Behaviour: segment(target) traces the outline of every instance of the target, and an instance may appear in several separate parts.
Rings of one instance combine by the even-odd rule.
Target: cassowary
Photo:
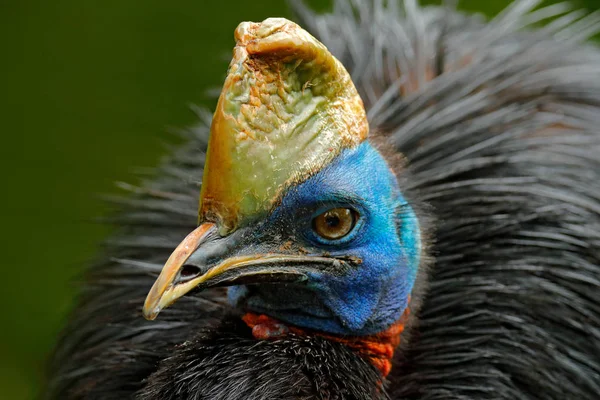
[[[235,33],[236,47],[213,119],[203,114],[202,123],[189,133],[189,141],[162,163],[155,178],[121,200],[122,210],[115,218],[120,233],[108,241],[104,258],[89,268],[79,301],[52,360],[48,398],[70,399],[598,399],[600,385],[600,52],[584,40],[597,31],[599,19],[557,5],[534,10],[537,1],[517,1],[489,23],[447,7],[419,8],[415,2],[337,0],[332,14],[318,15],[297,3],[298,21],[316,37],[286,19],[271,18],[259,23],[241,23]],[[530,25],[550,19],[535,30]]]

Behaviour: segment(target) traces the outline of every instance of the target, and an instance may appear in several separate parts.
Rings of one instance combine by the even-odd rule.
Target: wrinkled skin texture
[[[281,18],[271,18],[259,23],[243,22],[235,31],[236,45],[225,82],[214,114],[200,201],[200,220],[217,222],[222,234],[227,234],[248,220],[263,217],[280,198],[285,189],[319,170],[345,149],[353,147],[365,140],[369,130],[363,104],[347,72],[322,44],[296,24]]]

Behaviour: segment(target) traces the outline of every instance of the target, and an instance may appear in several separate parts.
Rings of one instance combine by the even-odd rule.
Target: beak
[[[326,267],[336,270],[345,269],[347,262],[334,258],[318,256],[265,253],[228,257],[226,253],[235,245],[235,235],[215,240],[217,236],[217,226],[212,223],[204,223],[188,235],[178,246],[170,256],[147,296],[143,309],[144,318],[154,320],[162,309],[166,308],[187,293],[196,288],[203,289],[211,287],[263,283],[301,282],[308,280],[307,271],[319,271]],[[217,263],[209,261],[217,259]]]
[[[187,260],[216,228],[215,224],[211,223],[204,223],[188,235],[177,247],[171,255],[164,266],[157,280],[156,280],[146,298],[143,309],[143,315],[148,320],[154,320],[158,314],[163,308],[167,307],[189,290],[185,284],[177,285],[173,284],[180,276],[182,271],[182,267]],[[183,289],[186,292],[179,294]]]

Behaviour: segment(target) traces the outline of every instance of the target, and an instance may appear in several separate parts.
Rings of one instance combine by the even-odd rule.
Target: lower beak
[[[193,255],[198,258],[196,254],[202,250],[204,244],[210,243],[217,231],[216,225],[212,223],[204,223],[191,233],[181,242],[168,259],[161,273],[148,294],[143,309],[143,316],[149,320],[154,320],[161,310],[172,304],[178,299],[195,288],[204,288],[242,284],[264,283],[301,282],[307,279],[306,271],[311,269],[318,270],[320,266],[339,268],[341,261],[332,258],[317,256],[277,254],[272,253],[247,255],[230,257],[223,256],[220,262],[213,266],[191,264],[195,273],[191,274],[186,270],[186,262]]]

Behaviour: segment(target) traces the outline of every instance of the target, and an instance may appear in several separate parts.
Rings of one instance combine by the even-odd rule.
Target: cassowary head
[[[368,335],[383,331],[401,318],[407,307],[422,256],[419,220],[404,196],[394,171],[368,138],[369,129],[363,104],[346,70],[317,40],[297,25],[286,20],[272,18],[260,23],[241,23],[235,33],[237,45],[213,120],[200,199],[199,227],[187,236],[172,254],[148,296],[144,308],[145,318],[154,319],[161,310],[192,290],[229,285],[229,300],[241,310],[266,315],[295,326],[333,334]]]
[[[76,310],[53,359],[50,399],[131,398],[149,400],[202,399],[597,399],[600,391],[600,308],[598,304],[600,253],[600,79],[599,50],[583,44],[583,39],[599,29],[598,16],[585,17],[562,4],[536,9],[537,1],[519,0],[489,23],[447,7],[420,8],[415,2],[336,0],[332,14],[318,15],[298,4],[300,21],[322,39],[353,76],[314,38],[286,19],[269,19],[260,24],[242,23],[236,31],[237,46],[211,126],[206,160],[200,154],[209,135],[203,123],[191,131],[188,143],[161,168],[155,180],[130,189],[136,197],[117,201],[125,210],[114,219],[123,230],[109,241],[105,260],[91,267]],[[191,229],[188,212],[196,207],[194,178],[203,170],[198,227],[175,249],[147,297],[143,311],[148,320],[186,294],[159,322],[149,324],[139,318],[139,306],[169,250]],[[536,30],[532,25],[551,18],[550,24]],[[431,295],[422,297],[425,280]]]

